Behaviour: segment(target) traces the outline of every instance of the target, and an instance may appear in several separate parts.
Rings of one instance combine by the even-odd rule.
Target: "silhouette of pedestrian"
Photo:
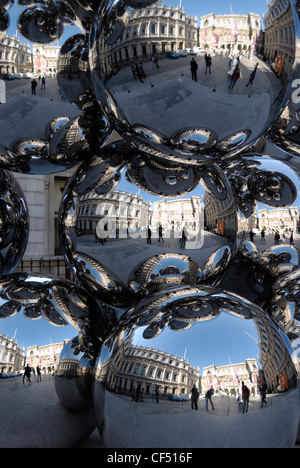
[[[253,231],[252,232],[252,228],[249,233],[250,241],[253,242],[254,240],[254,235],[255,235]]]
[[[24,382],[26,376],[28,383],[29,381],[28,386],[31,382],[30,378],[31,372],[31,368],[28,363],[25,368],[25,369],[23,377],[23,385],[24,383]]]
[[[261,241],[264,242],[265,242],[265,231],[263,228],[261,231]]]
[[[250,83],[251,87],[252,86],[254,79],[256,75],[257,69],[259,64],[257,63],[254,69],[250,75],[249,80],[246,86],[248,87]]]
[[[293,230],[291,233],[290,240],[289,238],[290,245],[294,245],[293,234]]]
[[[249,402],[250,393],[248,388],[244,383],[242,380],[242,399],[244,403],[243,408],[243,413],[248,412]]]
[[[37,382],[40,381],[41,381],[41,370],[39,366],[38,365],[36,369],[37,373]]]
[[[185,249],[186,239],[186,235],[185,230],[183,227],[181,239],[181,243],[180,247],[181,249]]]
[[[266,388],[265,384],[262,384],[260,387],[261,403],[261,407],[263,407],[263,404],[267,405],[266,396]]]
[[[228,89],[233,89],[237,81],[240,77],[240,72],[239,65],[236,65],[236,67],[231,77],[231,81],[229,85]]]
[[[191,391],[191,408],[197,410],[198,410],[198,404],[199,392],[194,383],[192,390]]]
[[[276,232],[274,238],[275,245],[279,245],[280,236],[278,232]]]
[[[210,402],[212,409],[213,410],[215,409],[212,401],[212,397],[214,393],[214,390],[212,385],[211,388],[207,391],[205,396],[206,404],[206,409],[208,412],[208,402]]]
[[[47,89],[45,88],[46,82],[46,80],[44,76],[42,79],[42,82],[41,89]]]
[[[34,78],[31,82],[31,87],[32,95],[36,95],[36,92],[37,82]]]
[[[162,233],[162,225],[159,225],[159,237],[158,241],[160,242],[161,239],[163,243],[164,241]]]
[[[156,68],[159,68],[158,61],[158,57],[159,56],[155,55],[154,60],[155,60]]]
[[[196,83],[197,81],[197,73],[198,65],[194,58],[193,57],[190,63],[191,72],[192,76],[192,81],[193,79]]]
[[[152,233],[150,227],[151,226],[148,226],[147,237],[147,243],[150,244],[151,244],[151,237]]]
[[[208,55],[205,55],[206,68],[205,72],[206,74],[208,69],[210,74],[211,73],[211,69],[212,61],[211,57],[208,53]]]
[[[142,75],[141,72],[140,68],[138,64],[135,64],[137,77],[139,78],[139,80],[143,83]]]

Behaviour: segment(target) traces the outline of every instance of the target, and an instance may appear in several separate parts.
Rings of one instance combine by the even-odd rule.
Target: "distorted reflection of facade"
[[[0,373],[4,373],[15,372],[20,371],[24,369],[25,359],[25,348],[18,345],[17,341],[13,338],[8,337],[2,333],[0,333]]]
[[[297,207],[292,207],[288,208],[282,208],[266,209],[258,210],[258,229],[265,229],[270,232],[279,231],[283,233],[285,232],[296,231],[299,221],[299,212]]]
[[[92,373],[92,369],[88,366],[84,366],[77,360],[79,359],[68,357],[62,357],[64,358],[60,359],[57,365],[56,372],[56,376],[61,377],[71,378],[72,377],[78,377],[82,375],[86,375],[87,372]]]
[[[274,0],[269,4],[269,8],[264,18],[265,30],[265,42],[264,55],[270,62],[274,62],[277,56],[282,58],[282,62],[278,63],[279,69],[277,70],[278,74],[282,74],[282,71],[287,74],[291,71],[295,50],[295,29],[293,15],[289,0]]]
[[[87,195],[83,195],[80,199],[80,204],[77,219],[77,227],[80,233],[85,234],[90,234],[95,232],[98,222],[104,218],[106,225],[113,226],[121,232],[127,233],[127,229],[137,230],[147,226],[150,218],[151,210],[151,204],[143,200],[141,196],[131,194],[121,191],[115,191],[102,195],[97,194],[94,190]]]
[[[59,360],[60,353],[68,341],[69,340],[64,340],[63,342],[44,345],[42,346],[32,345],[34,346],[27,347],[26,361],[31,367],[35,368],[40,365],[42,372],[50,372],[54,371]]]
[[[8,73],[8,74],[23,73],[32,72],[32,58],[31,49],[29,44],[23,44],[18,38],[7,35],[2,40],[0,43],[0,75]]]
[[[234,53],[244,52],[250,55],[253,54],[254,50],[260,50],[262,45],[263,35],[261,29],[260,14],[249,13],[248,15],[216,15],[212,13],[208,15],[202,16],[200,20],[200,44],[202,47],[217,48],[224,51],[230,51]]]
[[[40,44],[33,44],[33,58],[34,72],[43,74],[54,73],[54,75],[57,71],[57,63],[60,50],[60,46],[44,46]]]
[[[236,395],[240,393],[241,385],[242,380],[247,385],[253,395],[255,395],[259,390],[259,386],[263,381],[263,373],[259,368],[256,359],[246,359],[246,362],[217,366],[217,367],[213,365],[204,367],[201,380],[202,391],[204,392],[212,386],[213,386],[215,391],[221,390],[231,395]]]
[[[140,346],[132,346],[132,336],[127,339],[119,338],[119,346],[116,347],[118,351],[112,356],[110,360],[100,368],[98,368],[96,378],[100,380],[103,384],[111,390],[121,393],[130,394],[137,389],[141,390],[145,395],[152,396],[154,392],[158,389],[161,396],[166,396],[169,394],[179,395],[184,394],[189,394],[194,384],[199,388],[200,386],[200,368],[192,366],[187,360],[156,349]]]
[[[236,231],[237,218],[236,208],[235,205],[233,196],[228,196],[223,200],[219,200],[215,197],[210,194],[211,193],[206,192],[203,198],[205,218],[204,216],[205,229],[206,228],[212,231],[218,232],[218,223],[222,223],[222,234],[229,236]]]
[[[196,230],[198,227],[198,220],[202,210],[201,197],[192,196],[189,199],[165,200],[154,202],[151,220],[151,225],[156,226],[161,225],[175,230],[179,230],[185,227],[189,229]]]
[[[119,40],[113,41],[109,46],[110,40],[108,39],[107,44],[102,44],[101,69],[108,73],[113,70],[118,66],[139,60],[150,60],[152,54],[156,54],[161,55],[170,52],[176,52],[180,50],[197,46],[198,42],[198,19],[186,14],[184,10],[178,7],[175,8],[156,5],[152,7],[136,10],[126,14],[123,26],[124,31]]]

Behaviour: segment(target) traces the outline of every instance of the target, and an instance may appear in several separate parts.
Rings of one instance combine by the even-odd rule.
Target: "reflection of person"
[[[39,366],[38,365],[36,369],[37,371],[37,382],[40,381],[41,381],[41,370]]]
[[[208,412],[208,402],[210,402],[212,409],[213,410],[215,409],[212,401],[212,397],[214,393],[214,390],[212,385],[211,388],[207,391],[205,396],[206,404],[206,409]]]
[[[180,247],[181,249],[185,249],[186,239],[186,235],[184,227],[182,231],[181,241],[181,245]]]
[[[159,56],[155,55],[154,60],[155,60],[156,68],[159,68],[158,61],[158,57]]]
[[[161,239],[164,243],[164,241],[162,233],[162,225],[159,225],[159,237],[158,241],[160,242]]]
[[[265,384],[262,384],[260,387],[261,403],[261,407],[263,407],[263,404],[267,405],[266,396],[266,388]]]
[[[47,89],[45,88],[46,82],[46,80],[44,76],[42,79],[42,82],[41,89]]]
[[[194,58],[193,57],[190,63],[191,72],[192,76],[192,80],[196,81],[197,83],[197,73],[198,65]]]
[[[265,242],[265,231],[263,228],[261,231],[261,238],[262,242]]]
[[[159,403],[159,390],[157,387],[156,393],[155,391],[156,402]]]
[[[244,383],[242,380],[242,399],[244,403],[243,408],[243,413],[248,412],[249,403],[249,399],[250,393],[248,388]]]
[[[210,55],[205,55],[206,68],[205,72],[206,74],[208,69],[210,74],[211,72],[211,68],[212,60]]]
[[[249,80],[246,86],[247,86],[247,88],[250,83],[251,85],[252,86],[254,79],[256,75],[256,72],[258,67],[258,63],[257,63],[254,69],[250,75]]]
[[[293,230],[291,233],[290,240],[289,238],[290,245],[294,245],[293,234]]]
[[[135,64],[136,72],[136,74],[140,81],[143,83],[142,76],[140,68],[138,64]]]
[[[236,65],[235,69],[231,77],[231,81],[229,85],[228,89],[233,89],[237,81],[240,77],[240,70],[238,65]]]
[[[24,385],[25,376],[30,384],[31,382],[30,378],[31,372],[31,368],[28,363],[25,368],[24,374],[23,377],[23,383]]]
[[[252,228],[249,233],[249,236],[252,243],[254,240],[254,235],[255,235],[253,231],[252,232]]]
[[[148,226],[147,237],[147,243],[150,244],[151,244],[151,237],[152,233],[150,227],[151,226]]]
[[[280,236],[278,232],[276,232],[274,237],[275,245],[279,245]]]
[[[192,390],[191,391],[191,408],[197,410],[198,410],[198,406],[197,401],[198,403],[199,393],[194,383]]]
[[[33,95],[36,95],[36,92],[37,82],[34,78],[31,82],[31,90]]]

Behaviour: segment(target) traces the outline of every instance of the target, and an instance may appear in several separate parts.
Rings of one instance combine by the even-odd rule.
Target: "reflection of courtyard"
[[[228,66],[229,58],[222,56],[213,56],[212,74],[205,74],[205,64],[204,55],[194,57],[198,63],[198,82],[192,82],[190,68],[191,56],[174,60],[164,59],[160,61],[160,69],[152,70],[152,65],[147,62],[143,64],[147,77],[143,84],[138,80],[134,80],[130,68],[121,70],[109,83],[108,87],[131,123],[143,124],[156,129],[158,118],[160,123],[159,131],[168,136],[183,128],[182,114],[184,111],[184,127],[205,128],[215,131],[219,139],[242,129],[251,129],[254,134],[259,133],[269,114],[270,107],[281,87],[281,83],[265,63],[255,57],[252,61],[244,57],[241,58],[241,69],[242,75],[232,92],[228,90]],[[254,67],[256,62],[259,62],[259,71],[251,88],[246,87],[249,76]]]
[[[259,447],[265,442],[266,433],[271,435],[272,445],[280,447],[283,442],[284,435],[290,433],[293,412],[299,398],[298,391],[291,391],[287,394],[273,395],[268,396],[268,407],[260,409],[260,397],[250,398],[249,413],[242,414],[235,399],[224,396],[213,397],[215,410],[207,412],[205,408],[205,400],[200,398],[198,403],[199,411],[192,410],[190,401],[186,402],[173,402],[161,400],[157,403],[150,400],[143,403],[137,403],[126,397],[106,392],[105,401],[105,430],[104,439],[106,446],[121,447],[213,447],[217,446],[224,447],[252,446]],[[247,426],[246,437],[243,436],[245,424]]]
[[[82,251],[99,261],[104,267],[111,268],[113,264],[118,266],[118,277],[126,283],[130,272],[135,267],[140,263],[153,256],[166,253],[176,253],[189,256],[195,260],[201,268],[212,253],[227,242],[227,238],[213,233],[205,231],[204,243],[202,248],[194,249],[180,249],[181,239],[168,236],[166,232],[164,235],[164,241],[158,241],[158,234],[152,236],[152,245],[148,244],[146,238],[108,239],[103,244],[95,242],[95,237],[92,235],[84,235],[78,239],[77,250]]]

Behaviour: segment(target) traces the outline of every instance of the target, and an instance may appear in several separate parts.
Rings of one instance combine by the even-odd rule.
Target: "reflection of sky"
[[[211,365],[220,366],[244,362],[248,358],[257,358],[259,355],[259,348],[256,341],[258,337],[256,328],[254,322],[251,320],[242,319],[224,312],[212,320],[204,321],[200,323],[195,323],[190,329],[178,332],[172,331],[167,327],[155,338],[147,340],[142,338],[142,334],[145,328],[143,327],[137,330],[134,340],[134,345],[146,346],[150,348],[157,349],[181,358],[185,357],[191,365],[200,367],[200,373],[202,374],[203,367]]]

